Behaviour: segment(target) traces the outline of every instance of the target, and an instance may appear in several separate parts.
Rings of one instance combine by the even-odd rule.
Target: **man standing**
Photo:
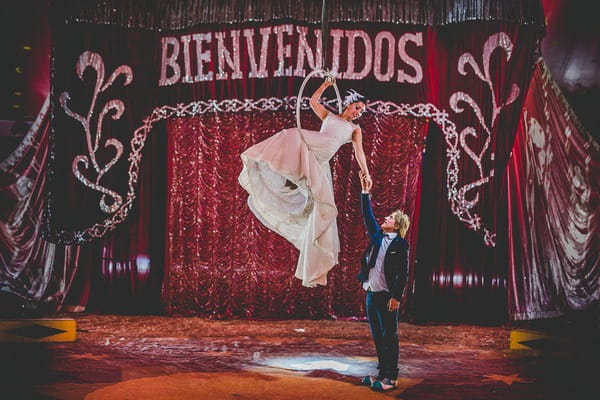
[[[397,331],[398,323],[398,311],[408,276],[408,244],[404,238],[410,224],[408,216],[398,209],[384,219],[382,225],[378,226],[371,205],[369,192],[371,188],[371,182],[365,179],[364,174],[360,173],[362,190],[361,199],[361,206],[363,218],[370,239],[368,247],[361,261],[361,268],[358,278],[367,292],[366,297],[366,311],[378,358],[378,373],[377,377],[367,376],[363,379],[362,383],[378,391],[386,391],[395,389],[398,373],[399,345]]]

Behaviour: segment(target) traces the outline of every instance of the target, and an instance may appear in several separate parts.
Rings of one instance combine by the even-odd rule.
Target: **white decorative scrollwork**
[[[60,103],[66,114],[80,123],[85,131],[88,155],[77,155],[72,161],[72,171],[75,177],[86,186],[103,194],[99,203],[101,210],[109,214],[115,213],[122,205],[122,197],[116,192],[101,185],[100,180],[120,158],[123,152],[123,145],[119,140],[112,138],[105,140],[103,145],[105,149],[111,147],[115,150],[111,160],[104,165],[100,165],[96,156],[102,140],[102,127],[105,116],[112,111],[112,120],[120,119],[125,109],[123,102],[117,99],[110,100],[104,106],[98,115],[95,135],[92,136],[91,120],[95,111],[96,101],[99,93],[103,92],[112,85],[119,75],[123,74],[125,78],[124,85],[129,85],[133,79],[132,69],[126,65],[122,65],[115,69],[106,82],[104,82],[105,68],[102,58],[99,54],[88,51],[81,54],[76,65],[76,71],[81,81],[87,68],[93,68],[96,72],[96,80],[89,110],[85,117],[74,112],[68,107],[67,103],[70,99],[69,92],[63,92],[60,96]],[[96,178],[91,180],[84,172],[90,169],[90,164],[95,169]],[[107,196],[111,198],[108,205]]]
[[[515,101],[520,92],[519,88],[516,84],[512,84],[510,92],[506,100],[498,105],[493,81],[489,71],[491,54],[499,47],[506,52],[506,61],[510,61],[513,45],[509,36],[503,31],[490,36],[486,41],[483,48],[483,69],[480,68],[475,59],[470,53],[464,53],[459,57],[457,69],[461,75],[467,75],[466,65],[470,66],[477,77],[487,84],[491,92],[492,106],[492,115],[489,123],[485,120],[481,108],[470,95],[461,91],[455,92],[450,96],[449,103],[453,111],[460,114],[465,110],[458,103],[466,103],[472,108],[483,130],[482,131],[470,126],[464,128],[458,136],[446,136],[448,161],[448,176],[447,181],[448,197],[453,213],[471,229],[478,231],[483,229],[486,245],[495,246],[495,235],[482,225],[480,216],[472,210],[479,201],[479,193],[469,193],[488,183],[494,172],[493,167],[489,171],[484,171],[483,160],[489,153],[490,161],[494,160],[494,152],[488,152],[494,125],[502,109]],[[460,150],[461,148],[477,166],[479,175],[475,180],[459,187],[458,178],[458,161],[461,155]],[[480,134],[485,135],[485,140],[479,151],[473,149],[467,142],[468,136],[478,138]]]
[[[136,196],[135,187],[138,179],[143,147],[149,133],[157,122],[176,117],[189,117],[214,112],[239,112],[262,111],[295,110],[298,99],[295,97],[250,99],[239,100],[235,99],[197,101],[186,104],[180,103],[174,106],[168,105],[157,107],[142,121],[142,125],[135,130],[131,142],[131,152],[128,158],[129,162],[129,181],[128,192],[124,201],[116,212],[104,221],[76,234],[77,238],[82,241],[103,236],[125,220]],[[397,104],[392,102],[377,101],[367,103],[367,109],[372,113],[395,114],[408,116],[430,118],[440,125],[446,136],[457,136],[455,124],[448,119],[447,112],[438,110],[433,104]],[[310,108],[309,97],[301,97],[301,109],[306,110]],[[332,99],[324,103],[329,104],[336,103],[338,99]]]
[[[197,101],[186,104],[180,103],[174,106],[166,105],[154,108],[150,115],[142,120],[142,125],[135,130],[131,142],[131,152],[129,156],[128,183],[128,192],[124,201],[110,217],[74,235],[81,241],[102,237],[125,220],[136,196],[135,187],[138,179],[143,147],[149,133],[157,122],[176,117],[190,117],[207,113],[294,110],[298,99],[295,97],[250,99],[239,100],[235,99]],[[456,126],[445,110],[440,110],[432,103],[402,104],[379,100],[372,102],[367,102],[366,109],[372,113],[388,115],[396,114],[406,116],[429,118],[435,122],[440,127],[449,146],[447,152],[449,159],[447,166],[449,197],[452,212],[461,218],[462,209],[457,204],[456,195],[450,196],[450,189],[457,187],[459,171],[458,162],[460,155],[458,147],[458,135]],[[484,238],[486,242],[494,242],[495,235],[484,229]],[[306,110],[310,108],[308,97],[302,97],[301,102],[301,109]],[[332,99],[323,102],[330,106],[338,100]]]

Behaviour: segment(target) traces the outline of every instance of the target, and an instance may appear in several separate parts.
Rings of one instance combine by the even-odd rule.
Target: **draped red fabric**
[[[509,207],[509,310],[511,319],[526,320],[561,316],[572,310],[584,310],[600,300],[600,207],[600,146],[580,124],[562,95],[543,60],[539,60],[527,96],[508,170],[507,179]]]
[[[164,266],[165,233],[166,139],[164,128],[159,126],[148,139],[144,151],[144,156],[148,161],[141,166],[138,190],[143,200],[134,206],[128,218],[128,223],[122,224],[116,229],[101,239],[71,247],[77,250],[76,257],[70,258],[66,261],[77,269],[64,304],[67,310],[139,313],[155,313],[161,311],[160,297]]]
[[[157,312],[160,306],[159,299],[164,248],[164,210],[165,160],[164,147],[165,135],[156,135],[151,138],[146,149],[146,155],[153,161],[144,166],[143,175],[140,181],[140,191],[145,200],[133,210],[131,222],[101,240],[81,245],[63,245],[51,243],[43,239],[40,234],[44,201],[50,118],[48,101],[20,146],[0,163],[0,285],[3,291],[14,294],[25,300],[38,302],[39,306],[49,310],[82,311],[86,309],[112,311]]]
[[[428,135],[423,166],[420,212],[414,274],[415,278],[408,312],[413,320],[462,321],[477,323],[501,323],[507,319],[506,286],[507,273],[506,220],[506,190],[503,177],[506,163],[514,138],[514,134],[531,74],[524,66],[533,64],[536,42],[532,41],[528,28],[509,25],[491,27],[474,23],[436,29],[436,54],[431,57],[430,74],[434,76],[428,95],[450,103],[451,115],[463,142],[461,148],[459,186],[473,184],[477,187],[477,178],[483,175],[489,180],[483,186],[486,190],[467,192],[466,201],[477,199],[475,207],[480,212],[481,222],[493,228],[495,247],[485,246],[480,234],[466,228],[451,211],[448,202],[448,143],[439,127],[432,126]],[[489,77],[491,85],[485,84],[474,71],[474,64],[466,64],[466,74],[456,74],[457,65],[465,53],[470,53],[474,60],[484,60],[479,66],[484,75],[486,53],[489,57]],[[490,53],[487,40],[498,30],[505,32],[514,44],[510,52],[510,62],[506,62],[507,53],[498,48]],[[473,99],[458,103],[459,108],[452,107],[452,96],[458,92],[466,93]],[[510,101],[513,84],[519,88],[518,96]],[[475,128],[473,134],[468,133],[469,126]]]
[[[70,247],[57,249],[55,245],[42,239],[39,234],[41,227],[41,217],[44,201],[44,185],[46,178],[45,166],[48,153],[47,143],[50,126],[49,109],[49,100],[47,100],[34,123],[19,146],[0,163],[0,289],[5,293],[11,293],[24,299],[49,304],[49,307],[57,307],[62,303],[70,285],[75,269],[72,265],[62,262],[69,259]]]
[[[360,213],[360,187],[357,174],[359,169],[349,144],[342,147],[331,162],[341,244],[340,262],[329,274],[327,287],[305,288],[294,275],[298,252],[289,242],[263,226],[250,211],[246,203],[247,194],[236,181],[241,169],[240,153],[253,144],[266,138],[284,128],[296,126],[292,110],[263,112],[209,113],[196,117],[178,118],[168,121],[169,152],[167,276],[164,287],[164,299],[168,313],[188,315],[242,316],[267,318],[338,317],[362,316],[364,296],[357,280],[361,254],[366,246],[366,235]],[[423,142],[428,121],[421,118],[367,114],[359,120],[364,133],[364,145],[371,173],[376,184],[372,192],[376,216],[381,218],[397,208],[403,209],[413,218]],[[303,128],[319,130],[319,120],[309,111],[303,113]]]

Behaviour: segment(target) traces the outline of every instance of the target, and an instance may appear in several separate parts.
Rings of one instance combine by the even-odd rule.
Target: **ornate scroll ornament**
[[[135,186],[138,180],[140,163],[142,158],[142,151],[149,133],[157,122],[171,118],[190,117],[207,113],[228,112],[270,111],[287,110],[295,110],[298,99],[295,97],[250,99],[239,100],[234,99],[198,101],[185,104],[167,105],[156,107],[134,132],[131,141],[131,152],[128,158],[129,162],[129,183],[127,196],[116,212],[108,219],[76,234],[77,238],[82,241],[101,237],[125,220],[135,198]],[[447,112],[438,110],[433,104],[398,104],[390,102],[376,101],[367,103],[367,109],[373,113],[395,114],[409,116],[431,118],[439,124],[446,135],[456,136],[456,128],[453,122],[449,120]],[[310,97],[301,97],[301,109],[305,110],[310,109]],[[337,98],[324,102],[329,105],[335,103]]]
[[[495,246],[495,234],[482,225],[480,216],[472,210],[479,201],[479,193],[470,193],[488,183],[494,172],[493,168],[488,171],[484,171],[482,161],[486,156],[493,162],[495,153],[488,151],[495,122],[502,109],[515,101],[520,92],[519,87],[513,83],[507,99],[500,104],[497,103],[494,85],[489,72],[491,54],[498,48],[505,50],[507,63],[511,57],[513,45],[508,35],[503,31],[489,36],[483,47],[483,70],[477,63],[474,57],[469,53],[463,53],[458,60],[458,70],[461,75],[467,75],[466,65],[469,65],[477,77],[487,84],[491,92],[492,106],[492,115],[489,124],[485,119],[479,105],[469,94],[459,91],[451,95],[449,103],[453,111],[461,114],[465,109],[458,104],[462,102],[467,104],[473,109],[482,129],[478,130],[470,126],[463,129],[458,136],[452,136],[446,135],[448,162],[448,174],[447,179],[448,197],[453,213],[472,230],[478,231],[483,229],[485,243],[489,246]],[[459,187],[458,176],[459,172],[458,161],[461,156],[461,149],[474,161],[478,169],[478,178]],[[485,136],[485,140],[480,150],[474,150],[467,142],[467,136],[477,138],[480,134]]]
[[[102,129],[104,118],[113,110],[112,120],[120,119],[126,107],[121,100],[115,99],[108,101],[101,110],[97,118],[97,122],[94,133],[91,120],[96,110],[96,101],[99,93],[104,91],[112,85],[119,75],[125,75],[124,85],[129,85],[134,77],[131,68],[126,65],[122,65],[115,69],[106,82],[104,82],[105,68],[102,58],[99,54],[88,51],[81,54],[76,65],[76,71],[79,77],[83,81],[85,71],[89,68],[96,70],[96,81],[90,107],[85,117],[74,112],[68,107],[67,103],[70,99],[69,92],[63,92],[60,96],[59,101],[66,114],[80,123],[85,131],[88,155],[77,155],[72,161],[72,171],[75,177],[87,187],[102,193],[99,205],[100,209],[108,214],[113,214],[120,208],[123,202],[122,197],[116,192],[105,187],[99,183],[102,178],[120,158],[123,152],[123,144],[115,138],[104,139],[102,135]],[[112,159],[104,165],[99,164],[96,155],[103,140],[103,148],[113,147],[114,151]],[[94,171],[90,171],[90,163]],[[89,176],[95,174],[95,179]],[[108,202],[106,197],[111,198]]]
[[[297,97],[249,99],[240,100],[234,99],[198,101],[185,104],[165,105],[154,108],[150,115],[143,119],[142,124],[134,132],[130,144],[131,152],[128,157],[128,191],[124,199],[117,193],[100,185],[101,178],[121,157],[124,145],[115,138],[104,140],[104,147],[114,147],[115,154],[111,161],[102,166],[97,163],[96,154],[102,140],[102,125],[104,117],[113,109],[112,119],[120,119],[125,108],[121,100],[109,100],[99,114],[95,135],[92,136],[90,121],[94,111],[98,94],[111,86],[120,74],[124,74],[126,78],[125,85],[129,84],[134,77],[130,67],[124,65],[117,68],[104,84],[104,65],[100,56],[87,51],[80,56],[76,69],[81,80],[83,73],[90,66],[97,71],[97,78],[90,109],[86,118],[68,109],[69,94],[65,92],[60,95],[60,104],[69,116],[80,122],[86,134],[89,155],[79,155],[74,158],[72,165],[74,175],[87,186],[104,194],[99,205],[104,212],[111,214],[109,218],[84,230],[72,233],[79,243],[103,236],[125,220],[136,196],[135,189],[138,179],[143,147],[149,133],[157,122],[177,117],[188,117],[215,112],[239,112],[262,111],[295,110],[298,101]],[[447,112],[429,103],[401,104],[380,100],[366,103],[366,107],[370,112],[388,115],[394,114],[417,117],[430,118],[440,126],[449,146],[449,159],[447,168],[449,195],[452,210],[460,219],[464,218],[466,207],[461,207],[457,188],[459,171],[458,162],[460,155],[458,147],[458,135],[455,124],[450,120]],[[87,170],[91,165],[96,173],[96,179],[92,180],[82,173],[80,166]],[[306,110],[310,108],[308,97],[301,97],[301,109]],[[330,107],[337,99],[323,102]],[[486,231],[486,242],[494,241]],[[107,196],[111,198],[113,204],[107,204]]]

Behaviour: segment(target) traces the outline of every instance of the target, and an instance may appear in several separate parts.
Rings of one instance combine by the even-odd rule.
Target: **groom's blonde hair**
[[[391,215],[394,219],[394,227],[398,234],[404,239],[410,225],[410,221],[408,216],[400,210],[395,210]]]

